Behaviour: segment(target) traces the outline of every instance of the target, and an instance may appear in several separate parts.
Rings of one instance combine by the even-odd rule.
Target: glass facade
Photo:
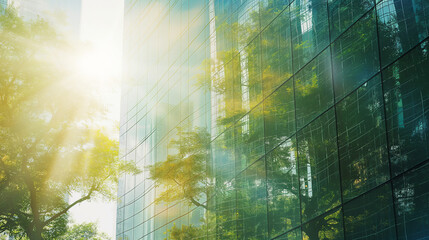
[[[159,0],[153,1],[125,0],[124,51],[124,78],[122,90],[120,137],[120,157],[134,162],[145,171],[136,176],[126,175],[119,180],[117,215],[117,239],[350,239],[429,239],[429,233],[429,125],[429,0]],[[161,178],[177,182],[165,186],[155,180]],[[166,161],[173,167],[168,172],[164,169]]]
[[[3,14],[5,9],[7,8],[8,4],[8,0],[0,0],[0,14]]]

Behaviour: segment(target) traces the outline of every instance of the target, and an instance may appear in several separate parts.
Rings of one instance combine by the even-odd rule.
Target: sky
[[[123,13],[123,0],[82,0],[81,36],[80,37],[82,41],[87,42],[91,45],[91,50],[83,60],[83,64],[90,64],[95,61],[99,64],[95,66],[91,65],[87,74],[91,74],[100,84],[98,95],[108,111],[108,118],[105,122],[106,127],[112,127],[112,123],[119,121],[120,89],[120,84],[122,53],[122,35]],[[76,223],[89,222],[97,222],[99,230],[106,233],[113,239],[115,239],[116,202],[111,202],[99,199],[88,203],[83,203],[75,207],[71,211],[71,217]],[[111,137],[118,138],[118,133],[114,132]],[[71,201],[79,196],[71,196]]]

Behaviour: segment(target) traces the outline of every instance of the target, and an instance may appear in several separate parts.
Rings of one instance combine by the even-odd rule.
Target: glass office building
[[[3,14],[3,11],[7,8],[8,4],[8,0],[0,0],[0,14]]]
[[[429,239],[429,38],[429,0],[153,0],[125,0],[124,73],[120,134],[120,157],[134,162],[145,170],[137,176],[123,176],[119,182],[117,216],[117,239],[394,239]]]

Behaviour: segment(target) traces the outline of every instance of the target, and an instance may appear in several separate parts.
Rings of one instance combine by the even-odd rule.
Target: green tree
[[[68,227],[67,232],[63,235],[60,237],[56,239],[61,240],[84,240],[88,239],[97,240],[105,240],[110,239],[105,233],[99,232],[97,227],[95,223],[81,223],[83,224],[78,224]]]
[[[155,164],[148,167],[151,179],[159,186],[165,190],[156,197],[156,202],[165,202],[169,203],[182,200],[186,200],[190,205],[193,204],[204,208],[208,208],[201,199],[206,199],[206,195],[212,185],[210,176],[206,175],[206,163],[209,152],[210,142],[210,136],[205,129],[196,128],[195,131],[188,131],[178,128],[177,139],[173,139],[168,146],[177,150],[177,154],[172,155],[168,155],[166,160]]]
[[[171,229],[167,230],[169,231],[169,239],[174,240],[181,240],[196,239],[201,235],[201,231],[200,227],[183,225],[179,229],[175,224]]]
[[[114,191],[119,175],[124,172],[135,173],[139,171],[134,164],[118,160],[118,143],[94,128],[95,117],[101,114],[100,109],[86,89],[84,83],[78,85],[66,56],[75,49],[60,36],[44,21],[40,19],[32,22],[27,22],[18,17],[14,9],[6,9],[4,15],[0,16],[0,231],[18,238],[28,237],[35,240],[56,238],[65,232],[68,220],[67,214],[71,208],[98,195],[111,199],[116,195]],[[66,201],[72,192],[78,192],[83,197],[71,203]]]

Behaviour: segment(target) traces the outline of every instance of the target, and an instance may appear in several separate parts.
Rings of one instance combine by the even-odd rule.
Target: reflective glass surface
[[[387,65],[429,36],[429,23],[428,19],[429,11],[429,6],[427,0],[384,0],[377,4],[378,22],[381,49],[381,59],[383,66]]]
[[[269,233],[270,237],[275,237],[300,224],[299,182],[298,181],[296,144],[295,135],[281,144],[266,156],[267,172],[268,211],[269,223]]]
[[[294,78],[294,84],[295,90],[297,123],[298,129],[306,125],[306,124],[324,111],[333,104],[332,77],[330,53],[329,49],[327,49],[318,56],[297,73]]]
[[[275,239],[284,240],[300,240],[302,239],[301,234],[301,229],[299,228],[296,229],[291,231],[285,234],[280,237],[279,237]]]
[[[235,167],[237,172],[239,172],[255,161],[257,160],[265,154],[264,141],[264,125],[263,106],[264,105],[260,104],[249,113],[237,122],[234,127],[234,144],[236,156],[235,155],[236,163]]]
[[[395,205],[396,214],[398,225],[398,239],[425,239],[429,234],[429,208],[427,199],[429,198],[428,187],[429,189],[429,181],[426,174],[429,172],[429,165],[425,163],[425,165],[415,170],[405,174],[393,182],[394,189]]]
[[[284,84],[264,101],[264,112],[265,130],[264,128],[266,149],[268,151],[277,146],[278,144],[287,139],[295,132],[295,107],[294,100],[293,81],[289,80]]]
[[[429,64],[428,53],[429,47],[426,41],[421,47],[416,48],[383,71],[383,77],[384,81],[387,122],[392,170],[393,174],[398,174],[429,158],[429,127],[428,129],[429,118],[428,114],[429,108],[429,84],[427,80],[429,77]]]
[[[145,170],[137,176],[122,176],[118,183],[117,239],[171,240],[180,239],[230,240],[247,239],[396,239],[424,239],[429,233],[427,198],[429,190],[427,178],[429,155],[427,104],[429,98],[428,43],[429,2],[424,0],[154,0],[124,0],[124,74],[122,86],[119,158],[125,161],[133,161]],[[155,171],[147,170],[156,163]]]
[[[262,42],[261,40],[262,50],[262,62],[263,70],[262,69],[264,97],[272,92],[277,87],[292,76],[292,51],[291,44],[290,21],[289,6],[275,18],[261,34]],[[274,9],[270,9],[270,11],[277,11]]]
[[[335,110],[331,109],[311,123],[298,133],[298,154],[299,164],[301,209],[302,219],[305,222],[339,205],[341,193],[340,190],[339,171],[336,134],[336,127],[334,111]]]
[[[267,0],[269,1],[261,2],[260,14],[261,24],[262,28],[263,28],[268,25],[273,25],[272,21],[280,15],[282,11],[286,10],[285,9],[289,4],[293,0]]]
[[[293,57],[293,66],[294,72],[298,71],[301,68],[316,55],[324,49],[329,43],[329,27],[327,13],[326,0],[299,0],[297,1],[293,1],[290,6],[292,39]]]
[[[336,210],[332,211],[318,217],[307,223],[303,224],[302,229],[302,235],[303,239],[314,240],[322,239],[333,240],[337,240],[344,239],[343,225],[342,216],[342,212],[340,208]]]
[[[355,199],[344,205],[344,213],[345,235],[346,239],[384,239],[388,240],[392,239],[396,239],[395,224],[395,220],[393,208],[392,194],[390,184],[386,184],[365,194]]]
[[[261,159],[239,174],[236,179],[237,199],[237,239],[268,239],[267,228],[267,195],[265,169],[265,160]]]
[[[377,36],[375,20],[375,11],[370,11],[356,23],[339,37],[332,45],[335,92],[335,96],[337,101],[342,98],[355,89],[380,70]]]
[[[386,135],[383,110],[383,102],[381,88],[381,80],[379,74],[336,105],[337,107],[337,114],[339,142],[339,149],[342,183],[343,196],[344,200],[350,199],[388,180],[389,176],[389,170],[386,139]]]
[[[214,216],[216,224],[215,230],[216,234],[216,239],[236,239],[237,233],[237,225],[236,200],[236,196],[234,188],[232,186],[233,182],[225,181],[227,184],[226,186],[220,185],[216,187],[216,192],[219,192],[215,196],[215,200],[216,204],[215,209],[215,216]]]
[[[329,12],[331,35],[331,39],[334,40],[349,27],[361,17],[370,9],[374,6],[374,0],[328,0],[329,8]]]
[[[242,87],[241,85],[242,92],[240,95],[240,97],[247,94],[248,91],[249,100],[248,107],[245,101],[243,103],[244,108],[248,108],[249,109],[253,107],[261,101],[263,96],[262,93],[262,85],[261,54],[261,45],[259,35],[244,49],[244,53],[241,53],[246,57],[244,58],[240,59],[246,63],[247,67],[246,73],[248,74],[248,79],[246,79],[246,74],[243,74],[242,79]]]

